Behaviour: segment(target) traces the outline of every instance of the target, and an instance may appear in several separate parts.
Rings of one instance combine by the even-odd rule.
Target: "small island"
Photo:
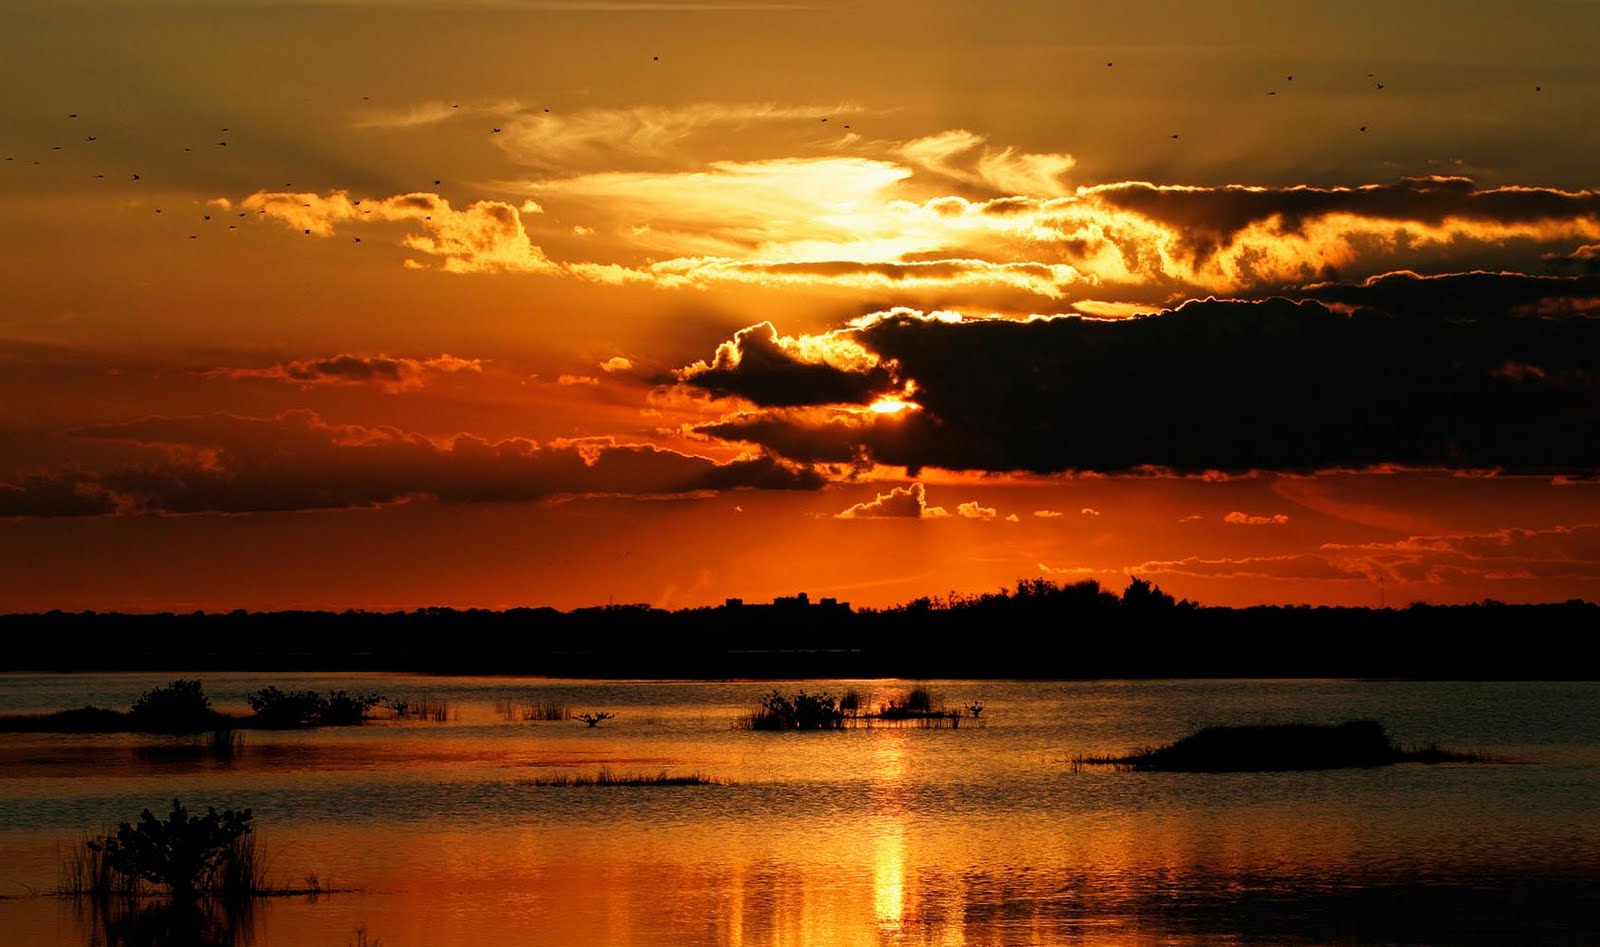
[[[1076,757],[1073,766],[1102,765],[1128,771],[1169,772],[1247,772],[1302,771],[1348,768],[1368,768],[1405,763],[1485,762],[1481,754],[1446,750],[1433,746],[1404,750],[1392,741],[1379,721],[1355,720],[1333,725],[1298,723],[1206,727],[1164,747],[1143,749],[1121,756]]]

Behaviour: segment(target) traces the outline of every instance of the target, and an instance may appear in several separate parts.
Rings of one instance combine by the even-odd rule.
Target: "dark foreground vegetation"
[[[1406,750],[1392,742],[1381,724],[1372,720],[1356,720],[1337,725],[1283,724],[1206,727],[1167,746],[1145,749],[1118,757],[1080,757],[1073,761],[1078,765],[1106,765],[1133,771],[1186,772],[1234,772],[1299,771],[1345,768],[1366,768],[1405,763],[1483,762],[1485,758],[1478,754],[1448,751],[1434,746]]]
[[[334,892],[314,875],[306,876],[307,887],[273,887],[267,880],[266,855],[255,834],[252,810],[208,809],[204,815],[193,814],[176,798],[168,815],[161,819],[146,808],[135,822],[122,822],[113,833],[88,837],[64,856],[57,895],[73,899],[92,920],[101,943],[135,945],[184,945],[188,947],[248,943],[254,924],[254,904],[260,898],[297,895],[316,896]]]
[[[426,608],[403,612],[260,612],[130,614],[53,612],[0,617],[0,670],[392,670],[592,677],[774,678],[821,677],[1385,677],[1423,679],[1594,679],[1596,668],[1572,647],[1600,625],[1600,605],[1578,601],[1541,605],[1480,604],[1389,609],[1264,606],[1238,609],[1206,607],[1175,599],[1137,578],[1120,595],[1092,581],[1064,584],[1036,578],[993,593],[924,598],[884,610],[854,610],[847,604],[788,597],[772,604],[739,603],[671,612],[638,604],[576,609],[522,608],[499,611]]]

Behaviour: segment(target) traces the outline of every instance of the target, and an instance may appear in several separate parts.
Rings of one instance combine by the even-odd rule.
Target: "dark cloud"
[[[791,406],[867,402],[876,394],[894,386],[888,370],[881,364],[841,367],[826,361],[805,359],[805,353],[783,345],[771,323],[763,323],[738,331],[732,340],[719,347],[711,364],[702,362],[679,373],[680,378],[717,396],[739,396],[762,406]]]
[[[0,483],[0,517],[30,516],[51,517],[94,515],[115,512],[116,501],[93,477],[77,471],[64,471],[54,474],[33,474],[23,477],[18,484]]]
[[[447,354],[425,359],[346,354],[321,358],[296,360],[263,368],[225,368],[206,372],[206,376],[236,379],[263,379],[305,385],[372,385],[391,392],[420,388],[437,376],[459,372],[481,372],[483,363],[476,359],[463,359]]]
[[[1351,187],[1253,187],[1238,185],[1218,187],[1161,186],[1142,182],[1121,183],[1085,189],[1103,202],[1176,227],[1194,258],[1209,256],[1247,227],[1276,220],[1276,231],[1300,234],[1307,222],[1337,214],[1438,226],[1448,221],[1504,225],[1576,220],[1600,216],[1600,191],[1570,191],[1531,187],[1478,188],[1470,178],[1431,176],[1406,178],[1392,184]]]
[[[1577,281],[1530,284],[1513,275],[1501,303],[1539,299],[1525,315],[1456,316],[1446,307],[1430,312],[1404,290],[1438,298],[1496,285],[1495,274],[1472,275],[1459,283],[1392,277],[1356,289],[1370,302],[1347,314],[1314,301],[1200,301],[1158,314],[1112,322],[1086,319],[950,321],[897,310],[853,332],[853,339],[914,387],[919,409],[895,414],[752,411],[700,428],[715,437],[764,445],[798,461],[835,463],[866,458],[889,465],[994,471],[1129,471],[1151,466],[1182,471],[1306,470],[1391,465],[1591,475],[1600,467],[1600,404],[1594,381],[1600,364],[1600,319],[1545,314],[1550,299],[1577,299],[1589,289]],[[783,399],[790,403],[820,403],[796,382]]]
[[[1591,244],[1578,247],[1569,253],[1561,254],[1557,253],[1547,254],[1542,258],[1556,269],[1576,268],[1589,272],[1600,272],[1600,244]]]
[[[522,438],[492,442],[462,434],[442,443],[393,428],[327,424],[310,411],[294,411],[272,418],[250,418],[224,414],[182,418],[157,418],[80,430],[78,436],[116,440],[152,449],[161,459],[94,473],[79,471],[32,475],[17,485],[0,485],[0,515],[87,515],[112,511],[176,513],[239,513],[374,506],[424,497],[458,502],[536,500],[557,496],[597,494],[656,496],[748,487],[771,489],[814,489],[823,485],[822,477],[810,468],[768,455],[722,464],[668,450],[596,440],[538,445]]]
[[[1600,314],[1600,276],[1563,277],[1480,271],[1423,276],[1407,270],[1373,276],[1357,284],[1323,283],[1305,287],[1302,295],[1344,308],[1368,308],[1389,314],[1426,320],[1455,319],[1493,320],[1535,314],[1551,307],[1572,314]]]

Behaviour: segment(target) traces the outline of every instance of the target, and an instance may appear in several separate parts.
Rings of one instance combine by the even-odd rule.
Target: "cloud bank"
[[[14,484],[0,484],[0,516],[67,516],[118,513],[248,513],[378,506],[421,499],[461,502],[530,501],[577,495],[667,496],[741,488],[816,489],[825,481],[814,469],[765,454],[719,464],[704,458],[648,446],[618,444],[605,437],[541,445],[526,439],[491,441],[463,434],[441,442],[391,427],[330,424],[311,411],[297,410],[266,418],[226,414],[141,420],[78,430],[77,436],[115,441],[146,449],[155,459],[101,471],[70,470],[31,475]]]
[[[1389,465],[1590,476],[1600,467],[1600,378],[1593,353],[1600,352],[1600,322],[1588,277],[1534,280],[1516,275],[1468,274],[1457,280],[1396,275],[1350,287],[1321,286],[1312,292],[1345,301],[1336,309],[1316,300],[1206,300],[1119,322],[1073,317],[1022,321],[957,317],[900,309],[878,313],[827,337],[829,345],[851,344],[913,394],[918,409],[885,415],[863,410],[869,395],[882,390],[859,371],[795,355],[798,346],[765,348],[761,359],[747,363],[729,358],[679,374],[682,384],[742,397],[757,406],[698,428],[703,435],[764,446],[800,462],[868,461],[916,470],[931,466],[955,470],[1114,473],[1159,468],[1183,472],[1365,468]],[[771,336],[770,326],[727,343],[740,351],[752,338]],[[862,405],[853,410],[820,410],[851,397]],[[1471,300],[1453,305],[1464,285]]]

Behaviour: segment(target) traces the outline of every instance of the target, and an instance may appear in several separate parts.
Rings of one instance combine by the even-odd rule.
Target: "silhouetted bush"
[[[311,690],[283,691],[272,685],[252,693],[246,700],[263,726],[288,728],[315,725],[339,726],[359,724],[382,698],[374,694],[352,694],[343,690],[332,691],[325,699],[319,692]]]
[[[365,719],[369,711],[383,699],[380,695],[351,693],[343,690],[336,690],[331,692],[319,709],[318,722],[323,725],[338,726],[359,724]]]
[[[201,682],[197,679],[178,679],[165,686],[146,691],[132,703],[130,714],[137,728],[154,732],[195,732],[211,729],[214,718],[209,699],[204,693]]]
[[[143,883],[166,888],[175,899],[191,899],[202,892],[236,896],[250,895],[262,889],[262,867],[257,847],[242,841],[251,831],[252,812],[208,808],[205,816],[191,816],[176,798],[166,820],[156,818],[148,808],[142,811],[138,824],[121,823],[114,834],[90,839],[86,843],[92,888],[81,893],[136,893]]]
[[[775,690],[762,703],[759,708],[739,721],[741,728],[755,730],[813,730],[842,728],[845,715],[833,697],[827,693],[811,694],[801,691],[791,698]]]
[[[247,702],[261,724],[271,727],[296,727],[308,725],[318,716],[322,702],[320,694],[313,690],[284,691],[275,686],[267,686],[248,695]]]

